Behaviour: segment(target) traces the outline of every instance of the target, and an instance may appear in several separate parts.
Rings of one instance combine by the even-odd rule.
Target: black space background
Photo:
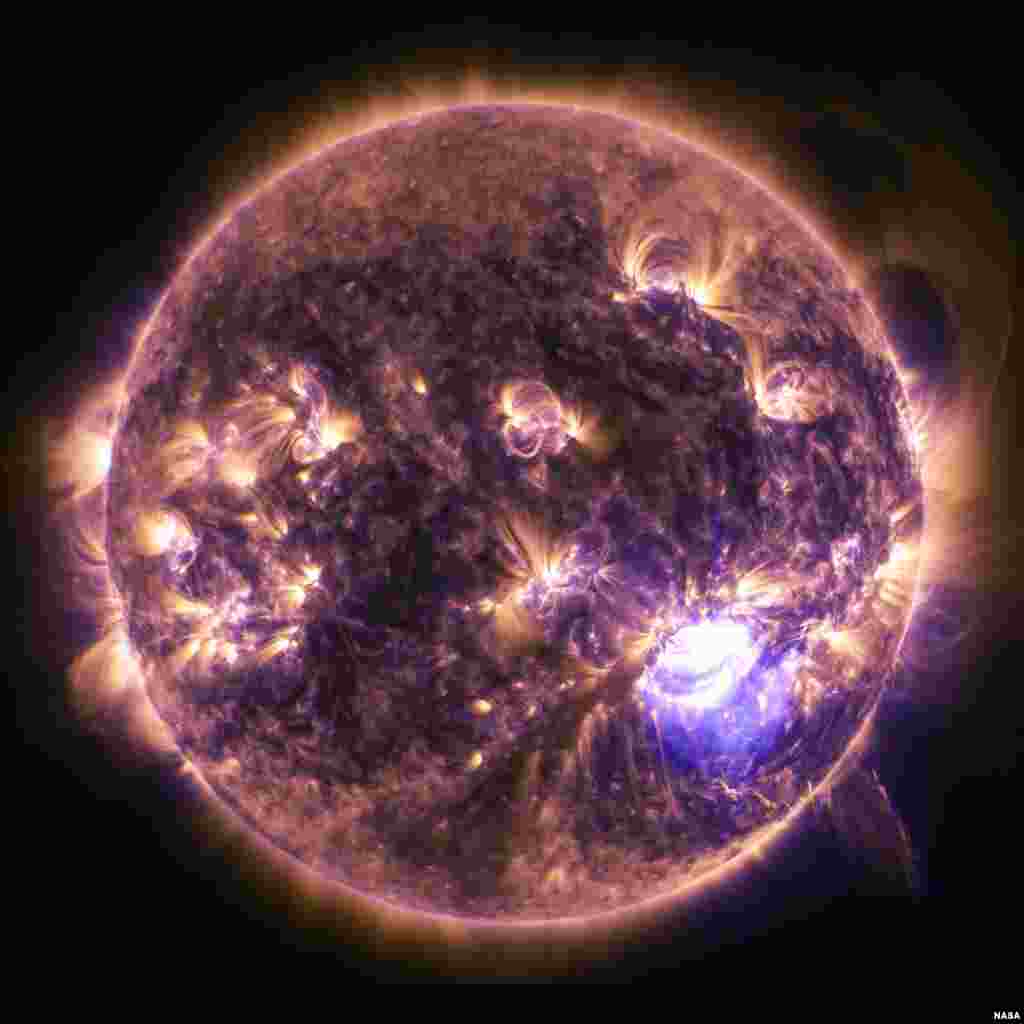
[[[114,366],[136,324],[154,302],[190,239],[234,187],[239,175],[303,129],[289,109],[313,111],[320,82],[331,81],[336,94],[374,93],[366,68],[430,63],[442,80],[462,65],[511,66],[569,84],[577,68],[613,78],[623,63],[643,63],[667,81],[734,82],[746,93],[770,93],[805,111],[817,128],[785,144],[803,147],[854,210],[878,180],[900,178],[899,157],[883,142],[858,139],[851,129],[813,116],[831,98],[848,98],[895,130],[951,146],[991,187],[994,205],[1009,216],[1016,184],[1009,163],[1013,131],[997,72],[963,65],[931,47],[914,52],[919,72],[886,71],[881,50],[864,51],[841,66],[874,70],[838,71],[801,56],[680,45],[668,26],[628,39],[533,35],[483,23],[342,46],[343,56],[306,68],[285,31],[280,58],[239,60],[222,40],[198,46],[192,38],[156,44],[147,32],[125,47],[90,39],[75,57],[42,69],[38,134],[19,170],[27,193],[42,190],[29,236],[42,239],[28,333],[9,339],[6,408],[20,415],[7,457],[9,482],[34,465],[30,417],[65,403],[98,350]],[[702,963],[693,964],[694,937],[660,942],[611,964],[588,980],[632,980],[648,975],[681,984],[690,994],[714,982],[719,1012],[735,993],[725,979],[767,977],[780,995],[812,974],[833,991],[875,985],[881,971],[898,996],[914,1003],[963,996],[969,1017],[1021,1006],[1020,941],[1022,922],[1019,769],[1022,745],[1016,693],[1024,678],[1012,628],[1004,628],[975,665],[975,698],[952,711],[906,708],[885,740],[882,773],[924,857],[925,893],[917,904],[827,842],[805,852],[789,883],[704,934]],[[39,585],[47,539],[31,500],[14,490],[20,576],[11,595],[25,594],[8,668],[20,738],[7,774],[9,883],[33,894],[16,925],[23,955],[61,962],[148,967],[179,962],[171,978],[240,957],[249,970],[269,964],[290,974],[293,952],[320,951],[316,935],[284,935],[225,867],[200,859],[174,821],[153,812],[161,803],[153,783],[111,763],[68,725],[62,707],[60,666],[74,646]],[[405,980],[422,976],[410,965],[379,963],[353,949],[332,952],[331,979]],[[908,89],[902,104],[879,92],[880,82],[900,77],[927,85]],[[1015,411],[1014,353],[998,401]],[[1013,594],[1000,599],[1012,625]],[[889,63],[905,67],[901,50]]]

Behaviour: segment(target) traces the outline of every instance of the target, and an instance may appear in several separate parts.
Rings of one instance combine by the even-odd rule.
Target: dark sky
[[[933,50],[929,69],[910,74],[876,68],[870,73],[821,68],[803,55],[786,58],[675,44],[666,28],[629,40],[524,34],[493,26],[472,25],[357,44],[345,56],[300,70],[275,60],[227,58],[224,43],[139,46],[126,53],[100,42],[56,72],[60,107],[42,111],[45,244],[39,274],[54,283],[53,307],[39,309],[44,344],[16,352],[5,405],[27,416],[66,400],[92,359],[118,364],[133,327],[154,302],[188,241],[234,187],[241,170],[275,154],[319,108],[323,81],[337,101],[374,92],[376,65],[429,65],[441,80],[468,63],[569,81],[581,66],[592,76],[614,76],[624,64],[642,64],[674,88],[694,88],[706,100],[718,90],[766,97],[766,111],[780,101],[801,115],[764,123],[831,185],[833,200],[853,217],[876,218],[870,196],[928,187],[911,179],[899,138],[951,148],[991,190],[995,208],[1011,214],[1010,128],[981,69],[970,75]],[[895,972],[911,992],[940,983],[954,987],[978,1013],[1014,1007],[1011,966],[1019,949],[1022,903],[1018,859],[1020,722],[1011,694],[1018,678],[1011,629],[1001,628],[970,668],[973,696],[954,710],[900,704],[886,729],[880,770],[923,853],[925,892],[918,905],[826,841],[805,851],[790,881],[710,928],[700,943],[678,934],[615,965],[605,976],[623,981],[653,968],[689,989],[693,971],[678,961],[702,948],[711,974],[736,977],[766,967],[783,998],[799,1000],[791,979],[809,970],[851,984],[878,969]],[[218,864],[202,863],[172,822],[152,815],[159,796],[151,780],[126,776],[62,723],[58,698],[60,639],[52,622],[40,629],[31,554],[20,561],[26,595],[19,639],[30,658],[17,683],[18,722],[32,769],[21,776],[26,861],[15,869],[40,887],[34,923],[46,920],[50,946],[80,947],[101,922],[122,957],[161,960],[165,955],[220,959],[230,948],[259,961],[288,957],[295,941],[247,909],[245,893]],[[345,965],[355,974],[401,979],[415,972],[375,964],[352,952]],[[923,357],[942,359],[943,330],[934,326],[917,334]],[[998,402],[1015,416],[1014,358]],[[870,123],[827,110],[841,100],[871,114]],[[20,504],[19,537],[45,543]],[[26,450],[25,433],[14,433],[14,460]],[[918,947],[928,979],[910,960]],[[281,53],[298,50],[285,32]],[[316,936],[303,936],[298,945],[316,947]],[[64,125],[75,144],[61,145]],[[923,292],[920,309],[935,311]]]

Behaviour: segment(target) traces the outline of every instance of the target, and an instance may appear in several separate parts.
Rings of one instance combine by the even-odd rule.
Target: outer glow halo
[[[117,596],[104,581],[103,567],[95,562],[88,607],[107,631],[104,638],[80,657],[72,674],[73,690],[81,705],[96,713],[123,717],[128,735],[152,749],[165,749],[167,734],[156,721],[123,639],[117,636]],[[75,460],[74,453],[109,452],[110,436],[96,442],[95,417],[88,414],[98,406],[107,413],[98,419],[117,425],[135,360],[125,372],[95,391],[69,421],[71,427],[52,442],[55,465],[50,482],[56,487],[72,486],[72,495],[61,507],[69,535],[78,534],[77,552],[102,550],[102,503],[94,500],[104,483],[103,471],[95,481],[95,464],[107,465],[102,458]],[[729,874],[763,856],[815,797],[824,796],[839,777],[840,764],[846,768],[869,740],[870,716],[835,769],[786,819],[729,856]],[[420,914],[423,929],[455,947],[485,939],[488,934],[501,943],[508,940],[507,929],[497,929],[490,923],[429,921]],[[404,913],[349,894],[341,901],[342,886],[332,900],[358,907],[373,931],[401,922],[406,930],[413,921]],[[351,131],[368,130],[396,117],[405,117],[435,109],[435,100],[385,105],[388,109],[355,119]],[[673,895],[655,901],[662,912],[685,896],[690,903],[700,890],[709,894],[727,869],[721,862]],[[622,99],[602,104],[588,101],[589,107],[632,117],[645,116],[671,131],[681,131],[679,123],[664,117],[653,117],[634,99],[626,99],[627,85]],[[207,806],[202,813],[207,816],[216,808],[226,832],[239,831],[239,824],[196,775],[195,769],[185,763],[180,771],[195,783],[197,794]],[[507,90],[474,80],[462,89],[465,102],[499,101],[510,98]],[[639,908],[605,919],[609,932],[640,917]],[[189,259],[194,258],[246,200],[241,202],[200,242]],[[565,102],[569,95],[530,95],[532,101]],[[295,865],[273,849],[266,854],[288,866],[287,873],[294,873]],[[324,882],[307,877],[301,887],[309,898],[309,886],[322,887]],[[134,354],[142,352],[149,325],[138,336]],[[315,149],[337,133],[336,126],[315,141]],[[533,934],[551,934],[552,924],[544,921]],[[84,480],[75,466],[76,461],[94,473]],[[534,926],[528,921],[510,929],[516,933]],[[579,923],[555,930],[577,930]]]

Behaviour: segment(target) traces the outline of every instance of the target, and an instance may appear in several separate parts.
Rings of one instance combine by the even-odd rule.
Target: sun
[[[957,571],[947,550],[965,542],[962,511],[982,487],[971,429],[985,410],[986,380],[964,393],[951,416],[936,406],[919,371],[903,364],[868,296],[848,314],[869,359],[891,366],[900,393],[892,416],[907,443],[906,463],[925,483],[920,496],[885,506],[884,481],[873,499],[887,510],[885,550],[837,613],[810,613],[792,630],[786,617],[861,570],[865,542],[837,533],[817,577],[802,568],[813,544],[792,544],[790,563],[738,561],[727,574],[719,562],[746,549],[710,514],[693,527],[688,582],[673,575],[683,560],[660,521],[615,526],[629,460],[649,460],[649,477],[678,465],[709,510],[730,489],[692,468],[692,444],[649,413],[601,401],[601,389],[560,368],[542,380],[518,335],[503,345],[511,367],[474,391],[453,388],[450,367],[395,339],[386,340],[388,367],[346,380],[344,367],[281,351],[241,368],[214,402],[200,372],[192,382],[195,401],[170,410],[148,435],[130,417],[144,381],[155,386],[147,355],[232,218],[339,143],[405,122],[481,105],[567,106],[640,124],[644,133],[670,135],[771,194],[806,239],[866,290],[867,272],[771,175],[717,144],[713,127],[632,96],[627,80],[606,95],[504,86],[476,72],[454,92],[372,102],[316,129],[254,189],[236,198],[196,242],[137,336],[129,359],[106,381],[93,382],[75,409],[46,425],[49,488],[82,602],[101,635],[70,666],[69,689],[84,718],[118,719],[130,741],[180,756],[176,770],[194,789],[198,808],[227,832],[242,828],[223,798],[244,801],[245,760],[204,761],[178,743],[188,700],[251,675],[269,690],[296,688],[326,622],[345,622],[343,659],[388,661],[385,646],[427,607],[413,588],[442,562],[422,553],[459,524],[472,548],[472,571],[446,561],[453,588],[431,642],[429,672],[467,738],[445,763],[482,844],[495,816],[481,780],[509,777],[530,812],[512,816],[522,849],[505,867],[503,900],[520,899],[519,877],[542,879],[521,918],[503,932],[485,913],[378,900],[366,880],[388,871],[367,837],[344,865],[363,859],[350,884],[334,881],[314,825],[297,832],[291,814],[322,824],[325,812],[307,778],[265,796],[267,834],[291,828],[296,848],[311,851],[301,868],[260,835],[251,840],[303,901],[366,920],[390,935],[424,934],[443,946],[522,946],[553,926],[581,950],[592,935],[630,933],[752,869],[851,775],[871,742],[877,693],[863,685],[876,666],[923,658],[928,644],[911,629],[933,586]],[[710,356],[693,348],[672,372],[698,374],[702,357],[739,376],[760,444],[834,415],[846,382],[839,370],[777,356],[786,309],[767,316],[749,276],[760,240],[740,223],[712,237],[670,221],[669,204],[653,200],[616,237],[602,309],[645,344],[670,327],[685,339],[714,339]],[[597,799],[596,761],[621,719],[657,734],[635,763],[653,779],[644,807],[664,809],[667,834],[687,815],[688,790],[669,773],[703,771],[757,825],[700,858],[686,877],[608,910],[575,901],[592,883],[579,862],[554,853],[570,785],[575,804]],[[742,763],[797,707],[807,720],[849,694],[863,705],[839,757],[790,798],[741,774]],[[842,488],[869,460],[868,430],[851,428],[841,453],[812,433],[802,457],[817,490],[853,504],[859,492]],[[486,514],[454,501],[469,451],[500,465],[521,505],[495,501]],[[436,849],[468,856],[433,815],[425,787],[407,806],[410,823],[420,815]],[[435,474],[448,503],[415,490],[406,463],[388,462],[381,437]],[[553,496],[572,472],[589,482],[594,496],[553,517]],[[458,668],[472,642],[506,675],[508,686],[486,687],[478,671]],[[410,755],[384,771],[373,793],[397,792],[415,765]],[[781,471],[764,479],[765,506],[796,505]],[[327,539],[324,505],[344,493],[347,504],[329,524],[347,539],[343,558]],[[712,434],[721,425],[693,398],[683,418]],[[694,569],[701,530],[719,547],[719,561]],[[362,579],[349,570],[373,550],[388,552]],[[480,417],[462,430],[453,410],[475,401]],[[367,607],[380,617],[380,628],[349,625]],[[114,487],[132,497],[130,516],[109,502]],[[361,689],[338,700],[340,710],[372,699]],[[160,639],[149,649],[137,641],[143,621]],[[422,513],[424,527],[410,539],[401,526]],[[566,792],[544,788],[548,776],[561,778]],[[511,736],[528,738],[519,753],[510,753]],[[644,785],[623,768],[622,786]],[[383,483],[356,490],[374,472]],[[348,818],[355,845],[363,826]]]

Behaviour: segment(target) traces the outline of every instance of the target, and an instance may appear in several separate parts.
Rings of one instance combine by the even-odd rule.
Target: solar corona
[[[119,742],[160,755],[188,792],[188,810],[276,871],[302,902],[384,937],[418,935],[447,950],[536,950],[537,937],[583,951],[596,937],[634,932],[755,868],[858,770],[881,698],[902,664],[912,620],[946,567],[940,550],[956,528],[926,514],[954,420],[935,422],[856,274],[797,200],[739,164],[705,132],[628,98],[513,91],[474,77],[460,96],[378,106],[327,132],[228,208],[190,250],[141,329],[127,365],[88,388],[76,409],[47,433],[53,505],[96,639],[70,667],[69,691],[82,719],[118,723]]]

